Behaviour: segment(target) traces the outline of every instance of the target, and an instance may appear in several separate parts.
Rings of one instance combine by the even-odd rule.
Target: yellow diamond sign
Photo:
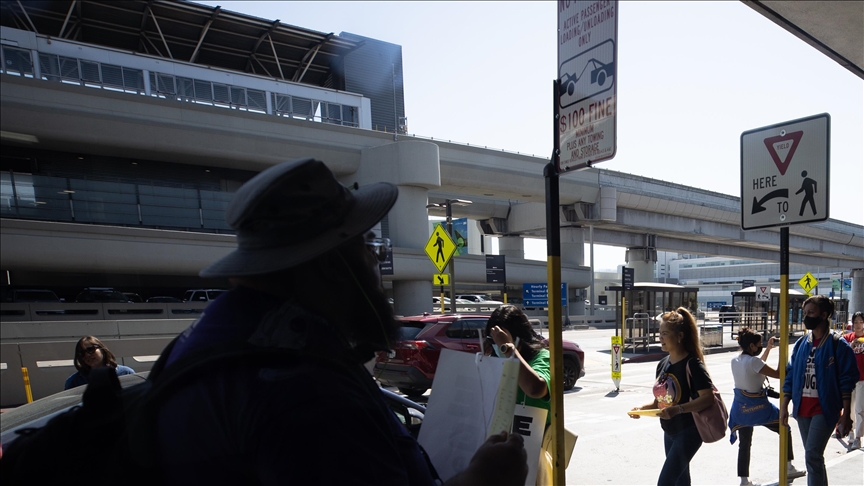
[[[425,252],[437,269],[439,273],[442,273],[456,249],[456,246],[451,237],[440,224],[435,226],[432,234],[425,247]]]
[[[818,285],[818,280],[808,271],[798,282],[804,291],[808,294]]]

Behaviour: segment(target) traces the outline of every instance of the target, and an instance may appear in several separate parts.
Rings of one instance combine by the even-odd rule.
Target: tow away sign
[[[618,0],[600,0],[582,1],[558,0],[558,98],[556,102],[559,154],[557,168],[559,173],[591,167],[595,163],[613,158],[616,150],[617,72],[617,42]]]
[[[826,113],[743,132],[741,136],[741,227],[745,230],[827,220],[829,215],[830,116]]]

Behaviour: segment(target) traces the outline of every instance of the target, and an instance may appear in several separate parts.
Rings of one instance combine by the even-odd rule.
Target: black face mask
[[[762,347],[758,347],[755,351],[753,355],[753,356],[757,356],[760,355],[763,349]]]
[[[819,317],[805,316],[803,320],[806,329],[810,330],[814,329],[820,325],[822,321]]]

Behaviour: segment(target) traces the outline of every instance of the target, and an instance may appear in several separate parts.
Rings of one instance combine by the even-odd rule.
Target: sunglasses
[[[87,347],[82,350],[79,350],[79,355],[91,354],[95,352],[98,349],[102,349],[102,346],[96,345],[92,345]]]
[[[377,258],[380,263],[386,261],[388,253],[392,248],[390,238],[374,238],[366,241],[365,243]]]

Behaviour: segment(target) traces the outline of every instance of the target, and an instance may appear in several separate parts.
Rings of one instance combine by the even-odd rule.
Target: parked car
[[[97,303],[126,303],[130,302],[128,297],[122,293],[111,288],[103,287],[88,287],[78,294],[74,302]]]
[[[730,322],[740,322],[740,318],[739,309],[733,305],[724,305],[720,307],[719,316],[719,323]]]
[[[183,301],[181,299],[169,296],[154,296],[156,297],[151,297],[146,300],[147,303],[182,303]]]
[[[503,305],[504,303],[500,301],[487,299],[487,296],[480,294],[465,294],[461,295],[457,295],[457,299],[464,299],[469,301],[472,303],[485,303],[492,304]]]
[[[421,315],[399,318],[402,325],[400,337],[390,352],[380,352],[377,357],[373,372],[377,380],[384,385],[397,387],[399,391],[411,397],[422,395],[431,386],[440,355],[441,350],[445,348],[458,351],[475,353],[480,351],[479,333],[484,333],[489,314],[470,314],[438,315],[425,314]],[[584,376],[584,353],[575,342],[563,340],[564,364],[564,391],[572,389],[579,377]]]
[[[125,292],[122,294],[127,297],[128,301],[134,303],[142,303],[143,301],[139,294],[135,293]]]
[[[227,291],[223,289],[198,289],[194,290],[187,290],[183,298],[183,302],[205,302],[214,300]]]
[[[51,302],[61,302],[61,300],[53,291],[44,289],[22,289],[3,287],[2,292],[2,297],[0,301],[14,303],[28,303]]]

